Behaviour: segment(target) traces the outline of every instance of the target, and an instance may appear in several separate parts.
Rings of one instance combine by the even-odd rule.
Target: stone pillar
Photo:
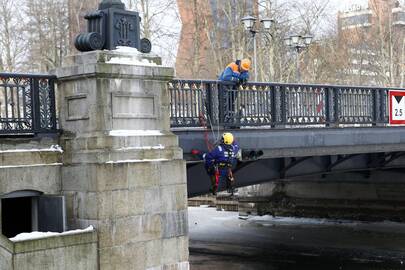
[[[62,173],[62,192],[66,196],[69,225],[71,229],[92,225],[98,230],[99,246],[99,268],[103,270],[110,269],[189,269],[188,258],[188,242],[186,169],[177,137],[170,132],[169,111],[169,97],[165,83],[173,78],[174,69],[156,65],[157,58],[146,58],[134,51],[94,51],[73,56],[68,59],[66,67],[56,70],[59,79],[58,92],[59,97],[60,125],[64,132],[61,141],[65,149]]]

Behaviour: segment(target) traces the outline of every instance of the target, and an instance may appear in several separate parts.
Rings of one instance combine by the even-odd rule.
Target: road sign
[[[393,125],[405,124],[405,91],[393,90],[389,90],[389,122],[392,126]]]

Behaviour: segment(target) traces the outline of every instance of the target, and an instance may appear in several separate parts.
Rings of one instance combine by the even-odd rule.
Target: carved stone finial
[[[121,9],[125,9],[125,4],[123,3],[119,0],[103,0],[99,5],[99,10],[101,10],[111,8]]]

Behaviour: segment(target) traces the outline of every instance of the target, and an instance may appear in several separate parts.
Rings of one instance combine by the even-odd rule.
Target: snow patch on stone
[[[136,48],[125,46],[117,46],[115,50],[112,50],[116,52],[129,53],[136,55],[142,55],[142,53]]]
[[[151,62],[147,59],[136,59],[132,57],[125,57],[121,56],[119,57],[113,57],[108,61],[105,63],[112,64],[133,65],[142,66],[157,66],[157,64],[153,62]]]
[[[58,152],[63,153],[63,149],[58,145],[53,145],[49,147],[51,148],[47,148],[35,149],[37,148],[29,149],[16,149],[0,150],[0,153],[12,153],[29,152]]]
[[[163,135],[161,131],[159,130],[112,130],[109,132],[109,136],[159,136]]]
[[[105,63],[114,64],[134,65],[145,66],[159,66],[154,62],[144,58],[142,59],[143,55],[144,55],[135,48],[122,46],[118,46],[116,50],[113,52],[124,53],[124,55],[120,55],[116,57],[113,57],[108,61]]]
[[[18,168],[33,167],[37,167],[54,166],[61,166],[64,164],[60,163],[51,163],[47,164],[36,164],[20,165],[12,165],[0,166],[0,169],[13,168]]]
[[[117,149],[117,151],[121,151],[138,150],[154,150],[165,149],[165,146],[164,146],[160,144],[156,146],[148,146],[132,147],[126,147]]]
[[[83,233],[88,232],[93,232],[94,230],[93,226],[90,226],[84,229],[73,230],[60,233],[52,232],[37,232],[37,231],[29,233],[21,233],[14,237],[9,239],[10,241],[15,242],[26,241],[40,239],[52,237],[57,236],[74,235]]]

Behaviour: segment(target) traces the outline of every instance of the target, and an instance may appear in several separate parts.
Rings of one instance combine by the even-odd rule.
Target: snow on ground
[[[58,236],[72,235],[79,234],[87,232],[91,232],[95,230],[94,229],[93,226],[90,226],[84,229],[73,230],[60,233],[50,232],[37,232],[37,231],[29,233],[21,233],[14,237],[9,239],[10,241],[15,242],[26,241],[40,239]]]
[[[372,231],[384,231],[388,232],[393,230],[396,232],[405,234],[405,223],[388,221],[374,222],[338,219],[310,218],[288,217],[276,217],[267,215],[263,216],[246,216],[248,217],[240,216],[237,212],[217,211],[216,208],[208,208],[204,206],[202,207],[188,207],[189,212],[190,226],[195,222],[203,222],[204,225],[213,225],[220,221],[236,221],[238,220],[244,223],[251,224],[256,224],[264,227],[281,226],[308,226],[331,227],[343,227],[353,229]]]

